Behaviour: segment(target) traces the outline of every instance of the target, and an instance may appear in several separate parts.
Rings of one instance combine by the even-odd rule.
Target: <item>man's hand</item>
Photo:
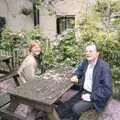
[[[83,99],[81,100],[90,101],[91,101],[90,96],[90,94],[89,94],[85,93],[87,94],[82,94],[81,98]]]
[[[71,78],[71,82],[78,83],[78,79],[76,75]]]

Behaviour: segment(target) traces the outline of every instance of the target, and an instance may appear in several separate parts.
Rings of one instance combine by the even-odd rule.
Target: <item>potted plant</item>
[[[32,12],[32,9],[30,8],[22,8],[21,13],[27,16],[28,14],[29,16]]]

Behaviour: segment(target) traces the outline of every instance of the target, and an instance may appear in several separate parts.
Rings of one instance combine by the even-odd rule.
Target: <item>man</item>
[[[108,101],[112,94],[112,78],[111,71],[109,66],[106,62],[99,58],[99,52],[95,43],[93,42],[86,44],[85,49],[86,60],[85,60],[80,64],[75,72],[73,77],[71,79],[72,82],[77,82],[79,81],[82,87],[82,91],[81,98],[74,104],[72,109],[74,114],[73,116],[73,120],[78,120],[80,114],[90,109],[95,108],[96,111],[98,112],[102,112],[104,109]]]

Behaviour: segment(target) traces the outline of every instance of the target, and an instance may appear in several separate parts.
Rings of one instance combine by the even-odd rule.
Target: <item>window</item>
[[[2,28],[4,28],[6,23],[5,17],[0,17],[0,38],[1,40],[1,36]]]
[[[75,25],[75,16],[57,16],[57,22],[56,20],[57,24],[57,33],[60,34],[65,30],[68,29],[73,29]]]

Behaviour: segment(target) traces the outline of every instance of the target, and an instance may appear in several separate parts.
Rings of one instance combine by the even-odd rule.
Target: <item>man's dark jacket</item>
[[[91,96],[91,100],[95,106],[96,111],[98,112],[102,112],[104,110],[105,106],[107,103],[112,94],[112,77],[110,68],[108,63],[107,63],[101,59],[98,59],[93,71],[93,83]],[[83,86],[85,78],[85,74],[87,69],[88,63],[86,59],[85,61],[84,61],[80,64],[75,72],[75,73],[80,81],[80,82],[83,88]]]

